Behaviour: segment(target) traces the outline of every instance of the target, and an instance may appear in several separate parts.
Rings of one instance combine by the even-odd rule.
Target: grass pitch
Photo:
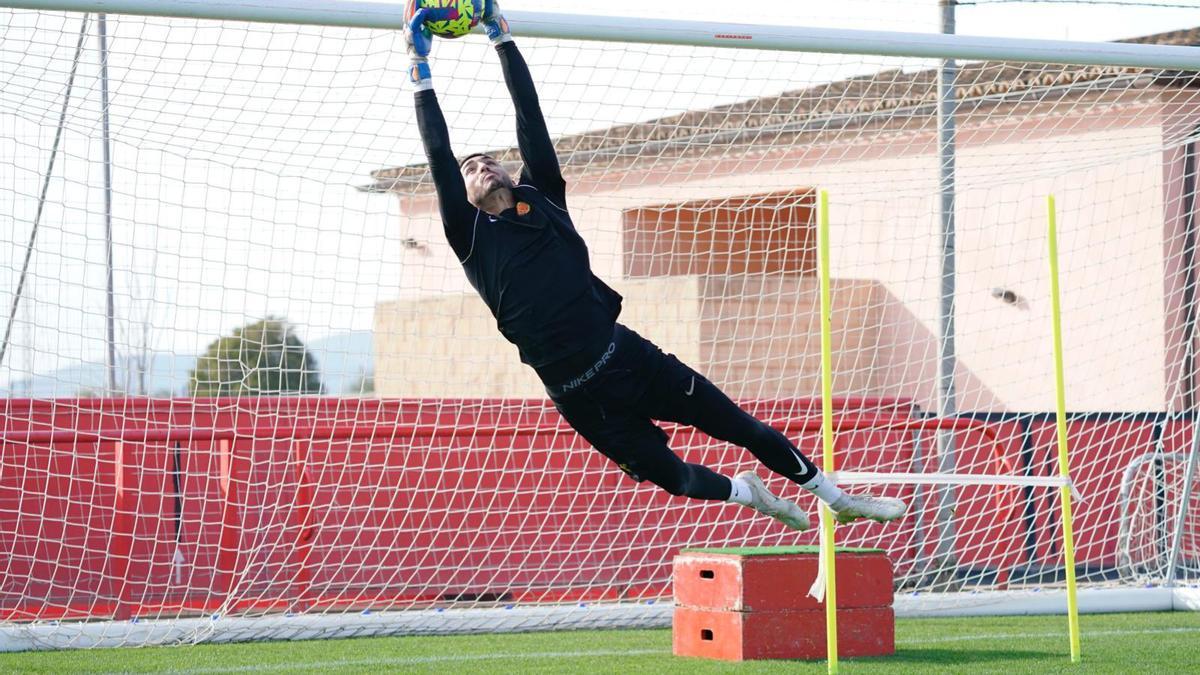
[[[825,673],[825,662],[749,662],[738,664],[672,657],[670,630],[592,631],[474,636],[390,638],[128,649],[0,654],[0,672],[63,673],[67,672],[274,673],[349,672],[490,673],[792,673]],[[1082,617],[1083,666],[1070,664],[1066,617],[1057,616],[950,619],[902,619],[897,622],[897,654],[890,658],[842,659],[840,671],[848,673],[1124,673],[1200,672],[1200,613],[1089,614]]]

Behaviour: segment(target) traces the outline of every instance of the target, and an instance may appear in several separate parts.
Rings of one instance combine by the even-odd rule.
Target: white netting
[[[530,619],[520,612],[537,605],[669,599],[670,557],[681,548],[813,543],[734,505],[689,503],[634,484],[572,434],[469,287],[442,235],[413,117],[401,39],[395,32],[108,16],[114,362],[109,366],[101,85],[95,16],[0,9],[0,213],[12,213],[0,283],[13,307],[0,375],[4,401],[0,471],[0,622],[56,645],[93,644],[77,626],[46,636],[45,621],[74,620],[125,643],[207,639],[222,619],[246,620],[224,638],[292,637],[297,625],[248,620],[301,614],[306,636],[374,633],[383,611],[483,608],[476,625],[573,626],[571,617]],[[853,471],[1047,478],[1057,475],[1044,197],[1058,196],[1068,391],[1080,582],[1096,586],[1196,578],[1200,571],[1200,529],[1181,509],[1194,433],[1196,160],[1200,99],[1195,73],[1013,63],[961,63],[956,161],[955,397],[946,411],[938,375],[943,286],[935,61],[522,39],[570,186],[569,204],[599,274],[626,297],[623,321],[688,362],[819,459],[819,341],[814,219],[815,189],[832,194],[834,367],[840,468]],[[1057,490],[1042,485],[879,485],[913,503],[903,523],[841,528],[838,543],[887,548],[902,592],[1044,589],[1063,582]],[[513,162],[512,109],[492,50],[476,37],[436,44],[432,71],[458,153],[488,149]],[[673,446],[726,474],[757,466],[747,452],[672,427]],[[441,620],[390,623],[396,631],[436,630]],[[1194,30],[1149,39],[1150,43],[1194,43]],[[812,506],[796,487],[772,477],[771,486]],[[129,630],[131,621],[164,620],[169,628]]]

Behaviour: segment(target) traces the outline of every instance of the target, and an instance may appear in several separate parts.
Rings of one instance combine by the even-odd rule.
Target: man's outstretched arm
[[[502,17],[496,0],[486,0],[483,20],[485,31],[498,51],[506,83],[513,101],[516,113],[518,145],[525,168],[526,178],[559,205],[565,206],[565,181],[561,173],[560,165],[543,115],[535,86],[529,68],[509,33],[506,20]]]
[[[431,74],[427,60],[433,39],[423,23],[430,18],[429,10],[419,10],[404,31],[411,61],[409,76],[415,88],[415,104],[418,126],[437,193],[445,234],[460,261],[465,261],[471,253],[478,210],[468,202],[465,184],[452,151],[447,125],[432,85]]]

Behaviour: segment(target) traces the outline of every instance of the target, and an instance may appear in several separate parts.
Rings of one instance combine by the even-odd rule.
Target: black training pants
[[[636,481],[649,480],[672,494],[702,499],[723,500],[730,496],[729,480],[701,465],[684,463],[669,447],[667,435],[653,420],[676,422],[692,426],[715,438],[746,448],[770,469],[798,483],[806,483],[816,475],[816,467],[783,434],[742,410],[706,378],[631,330],[618,323],[615,334],[616,351],[602,370],[578,389],[552,397],[557,408],[575,430]]]

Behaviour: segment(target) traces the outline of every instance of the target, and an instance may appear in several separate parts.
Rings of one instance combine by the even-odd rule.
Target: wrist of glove
[[[409,80],[418,91],[429,89],[433,87],[431,70],[426,58],[413,58],[408,69]]]
[[[500,12],[498,0],[483,0],[481,22],[485,32],[492,44],[498,46],[503,43],[513,41],[507,21]]]

